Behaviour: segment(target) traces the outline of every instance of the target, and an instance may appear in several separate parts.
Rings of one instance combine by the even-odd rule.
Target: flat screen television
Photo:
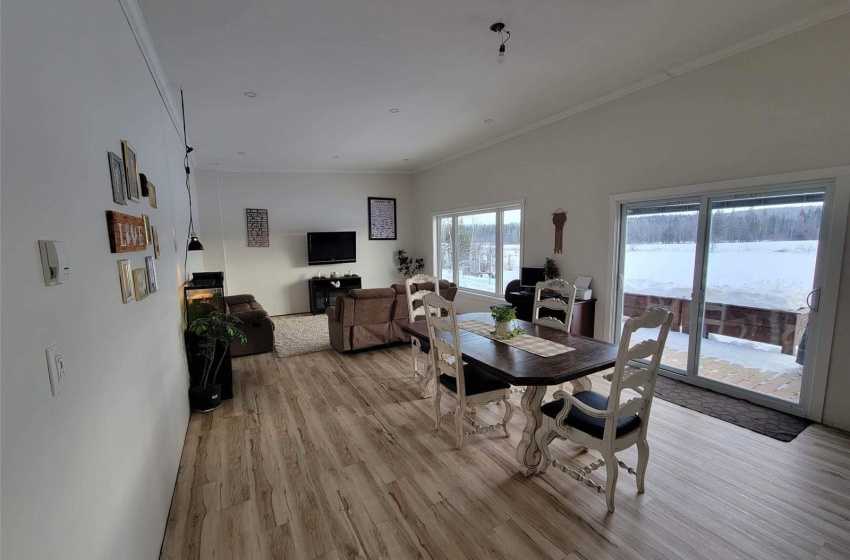
[[[308,265],[348,263],[356,262],[356,232],[311,232],[307,234],[308,248]]]
[[[534,288],[537,283],[545,280],[544,267],[521,267],[520,283],[523,288]]]

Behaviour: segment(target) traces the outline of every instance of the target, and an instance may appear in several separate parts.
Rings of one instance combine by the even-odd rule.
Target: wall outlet
[[[57,395],[67,385],[67,375],[64,362],[63,353],[59,342],[47,348],[46,352],[51,389],[53,396]]]

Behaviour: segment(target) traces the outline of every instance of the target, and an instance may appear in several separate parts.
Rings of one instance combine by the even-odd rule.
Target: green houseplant
[[[555,279],[560,278],[560,271],[557,262],[552,258],[546,258],[544,262],[544,274],[547,280]]]
[[[396,270],[406,276],[404,277],[411,277],[421,272],[424,268],[424,258],[416,258],[408,257],[405,250],[399,250],[397,253],[397,258],[399,265]]]
[[[221,402],[221,385],[216,383],[218,375],[230,344],[237,341],[244,346],[248,339],[238,326],[242,321],[237,317],[218,310],[214,310],[205,316],[197,318],[189,325],[189,331],[198,337],[199,354],[205,358],[201,376],[194,385],[190,386],[189,393],[191,409],[199,411],[208,411],[218,407]]]
[[[510,327],[511,322],[516,319],[516,309],[505,305],[491,306],[491,315],[494,320],[496,329],[491,334],[501,338],[512,338],[517,335],[525,333],[523,329],[519,327],[512,329]]]

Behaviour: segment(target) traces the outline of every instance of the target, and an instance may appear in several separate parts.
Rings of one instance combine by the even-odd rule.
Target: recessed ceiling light
[[[404,161],[408,161],[411,159],[409,158],[404,158]]]
[[[334,155],[333,158],[335,159],[339,159],[339,156],[338,155]]]
[[[389,112],[394,113],[398,113],[399,111],[399,109],[397,108],[393,108],[389,110]]]
[[[243,92],[243,95],[250,98],[254,98],[257,97],[258,94],[254,92],[250,91],[245,91],[247,92]]]
[[[484,120],[485,123],[489,123],[493,122],[493,119],[491,118],[489,118]]]
[[[246,152],[240,151],[236,153],[238,154],[236,155],[246,155]]]

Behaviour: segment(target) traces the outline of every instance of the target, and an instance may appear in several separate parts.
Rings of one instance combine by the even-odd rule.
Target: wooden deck
[[[833,560],[847,557],[850,541],[850,435],[815,424],[790,443],[782,443],[656,399],[649,436],[652,451],[645,495],[637,496],[631,476],[620,476],[616,514],[607,514],[603,496],[556,471],[527,479],[517,474],[514,451],[525,418],[515,413],[510,440],[495,434],[470,436],[464,451],[455,450],[448,420],[441,431],[433,431],[432,400],[422,400],[410,373],[410,349],[399,347],[348,356],[330,351],[283,359],[270,354],[234,359],[235,398],[211,414],[195,414],[191,418],[162,549],[162,559],[198,559],[497,558],[589,560],[648,558]],[[593,458],[566,442],[552,445],[554,456],[575,466],[588,464]],[[633,450],[622,457],[634,463]],[[606,385],[594,375],[595,386]]]

